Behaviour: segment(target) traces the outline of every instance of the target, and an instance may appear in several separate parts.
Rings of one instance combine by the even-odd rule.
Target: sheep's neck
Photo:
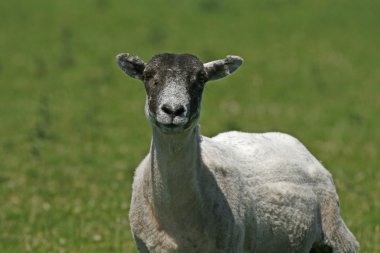
[[[201,164],[200,153],[200,136],[198,126],[189,131],[180,134],[168,135],[163,134],[158,129],[153,129],[153,135],[151,151],[152,159],[151,181],[152,183],[152,200],[157,217],[160,221],[161,225],[169,228],[174,226],[183,226],[182,222],[189,224],[190,219],[199,220],[200,213],[199,198],[197,180],[199,176]]]

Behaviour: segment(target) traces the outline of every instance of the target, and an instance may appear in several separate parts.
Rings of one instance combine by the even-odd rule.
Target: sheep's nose
[[[185,112],[185,107],[181,105],[173,105],[175,106],[168,104],[164,104],[163,106],[162,104],[161,110],[165,113],[171,116],[172,117],[178,116],[182,116]]]

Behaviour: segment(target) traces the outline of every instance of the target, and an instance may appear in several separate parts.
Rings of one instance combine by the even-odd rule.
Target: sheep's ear
[[[216,80],[224,77],[232,73],[237,69],[238,69],[243,62],[243,60],[241,57],[232,55],[228,55],[225,59],[222,59],[209,62],[204,64],[204,67],[207,74],[207,78],[209,81],[212,80]]]
[[[143,72],[145,68],[145,62],[140,59],[139,57],[131,55],[127,53],[121,53],[116,56],[117,62],[120,67],[125,73],[134,78],[141,80],[143,80]]]

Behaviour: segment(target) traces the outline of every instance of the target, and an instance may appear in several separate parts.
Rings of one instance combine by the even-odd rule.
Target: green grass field
[[[26,1],[0,1],[0,253],[32,252],[73,253],[137,252],[129,230],[128,213],[132,178],[135,168],[148,151],[150,143],[150,128],[143,114],[145,92],[140,83],[125,76],[115,63],[115,54],[122,52],[134,53],[147,60],[157,52],[186,52],[197,54],[204,62],[224,57],[228,54],[241,55],[245,60],[243,67],[230,77],[208,85],[204,95],[201,122],[203,134],[209,136],[231,129],[254,132],[280,131],[292,134],[301,140],[332,173],[340,196],[342,214],[348,225],[361,243],[361,253],[380,253],[380,98],[380,14],[380,2],[369,0],[302,1],[296,0],[273,0],[237,1],[215,0],[154,1],[140,0],[116,1],[108,0],[58,1],[38,0]]]

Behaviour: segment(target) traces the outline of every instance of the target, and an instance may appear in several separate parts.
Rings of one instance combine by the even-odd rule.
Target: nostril
[[[184,114],[185,113],[185,109],[184,106],[180,105],[178,105],[174,107],[168,104],[164,104],[161,108],[162,111],[167,114],[171,116],[180,116]]]
[[[170,105],[166,104],[164,104],[161,108],[163,112],[164,112],[169,115],[173,115],[174,114],[174,110],[173,109]]]
[[[174,114],[176,116],[180,116],[184,114],[185,110],[186,109],[182,106],[179,106],[175,109]]]

